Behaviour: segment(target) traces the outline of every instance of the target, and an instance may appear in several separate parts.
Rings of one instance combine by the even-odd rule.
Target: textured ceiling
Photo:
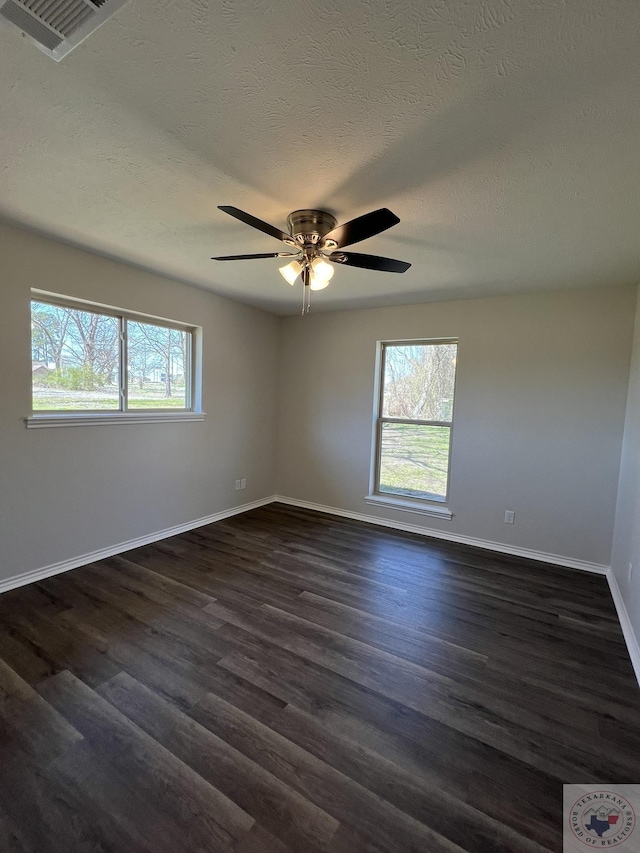
[[[393,230],[358,245],[355,250],[405,259],[414,265],[404,276],[339,267],[329,289],[314,295],[313,310],[424,301],[569,286],[629,283],[640,281],[640,4],[635,0],[320,0],[216,0],[131,0],[62,63],[54,63],[14,30],[0,25],[0,215],[54,236],[279,313],[298,312],[301,286],[291,289],[277,273],[278,260],[214,263],[210,255],[278,251],[281,244],[216,210],[218,204],[234,205],[283,228],[292,209],[321,206],[343,221],[384,205],[402,219]]]

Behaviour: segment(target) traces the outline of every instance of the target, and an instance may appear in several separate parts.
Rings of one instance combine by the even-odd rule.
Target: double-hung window
[[[376,409],[371,501],[411,506],[434,507],[436,512],[442,512],[441,507],[448,499],[457,351],[457,342],[451,339],[382,342],[379,353],[379,390]]]
[[[34,292],[31,305],[32,349],[32,417],[26,420],[29,426],[118,421],[180,420],[200,417],[199,392],[196,382],[199,330],[195,327],[176,322]]]

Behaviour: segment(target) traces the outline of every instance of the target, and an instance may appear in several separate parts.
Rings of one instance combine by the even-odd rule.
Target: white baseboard
[[[490,541],[381,518],[338,508],[279,495],[273,495],[210,515],[89,553],[23,573],[0,581],[0,593],[122,553],[260,507],[275,502],[281,503],[361,521],[368,523],[441,539],[562,566],[605,575],[612,578],[609,567],[602,565]],[[622,600],[617,585],[612,591],[617,606]],[[627,630],[631,630],[629,621],[624,610],[628,626]]]
[[[609,566],[563,556],[476,538],[369,515],[288,497],[277,495],[274,500],[285,504],[322,512],[421,535],[445,540],[556,565],[603,575],[607,575]]]
[[[167,528],[163,530],[115,545],[14,576],[0,581],[0,593],[50,577],[100,560],[112,556],[206,525],[259,507],[274,502],[274,496],[264,498],[219,512],[212,515]]]
[[[607,571],[607,578],[612,596],[616,609],[618,617],[637,680],[640,686],[640,644],[633,627],[615,576],[612,570]]]

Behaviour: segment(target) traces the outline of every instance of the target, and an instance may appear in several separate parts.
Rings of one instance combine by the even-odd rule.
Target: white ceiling
[[[339,267],[329,289],[314,295],[313,311],[487,295],[545,288],[639,282],[640,274],[640,6],[637,0],[240,0],[131,0],[62,63],[55,64],[12,28],[0,26],[0,215],[54,236],[282,314],[298,312],[302,286],[292,290],[277,273],[278,260],[215,263],[210,255],[278,251],[283,245],[216,210],[219,203],[237,206],[284,229],[289,211],[306,206],[330,210],[341,222],[385,205],[402,219],[395,228],[356,246],[354,250],[400,258],[414,265],[404,276]]]

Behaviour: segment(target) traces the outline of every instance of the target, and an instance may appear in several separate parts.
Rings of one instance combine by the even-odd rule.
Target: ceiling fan
[[[288,284],[294,285],[299,275],[303,283],[303,313],[308,312],[310,303],[310,291],[325,289],[333,275],[335,263],[378,271],[403,273],[412,265],[402,261],[373,255],[341,251],[346,247],[378,234],[399,223],[399,218],[386,208],[375,210],[338,226],[335,217],[325,211],[310,209],[295,210],[287,218],[289,234],[235,207],[225,205],[218,208],[238,220],[284,242],[292,251],[270,253],[224,256],[211,259],[221,261],[267,258],[287,258],[291,261],[279,269]]]

